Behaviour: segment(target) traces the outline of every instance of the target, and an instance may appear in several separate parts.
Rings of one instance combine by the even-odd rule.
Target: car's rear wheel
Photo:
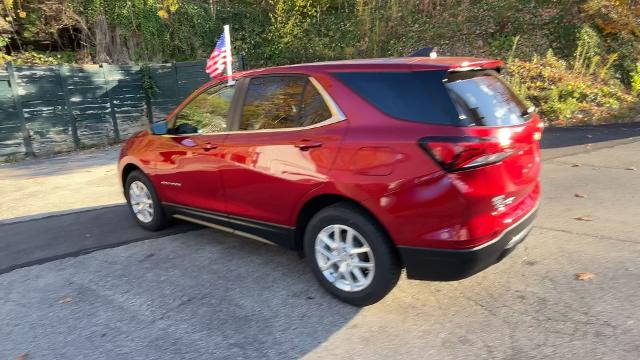
[[[169,220],[164,211],[164,210],[150,181],[142,172],[135,170],[130,173],[127,178],[125,184],[125,194],[129,207],[137,222],[140,226],[148,230],[155,231],[159,230],[165,227],[169,224]]]
[[[328,207],[318,212],[310,221],[306,229],[304,239],[304,247],[306,259],[318,281],[331,294],[342,301],[358,306],[366,306],[379,301],[395,286],[400,276],[401,268],[395,248],[386,234],[377,222],[367,213],[358,207],[348,203],[339,203]]]

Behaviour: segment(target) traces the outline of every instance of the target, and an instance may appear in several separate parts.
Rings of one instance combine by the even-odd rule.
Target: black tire
[[[306,260],[319,283],[332,295],[342,301],[357,306],[365,306],[373,304],[381,300],[391,291],[398,281],[401,273],[401,266],[396,249],[392,242],[376,220],[364,210],[352,204],[344,202],[326,207],[313,216],[306,228],[304,236],[304,251]],[[325,277],[316,258],[315,250],[316,238],[321,231],[331,225],[340,225],[347,226],[357,231],[367,242],[375,260],[375,268],[371,282],[361,290],[355,291],[346,291],[337,287]]]
[[[170,219],[167,215],[160,201],[150,180],[139,170],[133,170],[127,177],[126,182],[125,180],[124,194],[126,198],[129,209],[139,226],[151,231],[158,231],[167,227],[170,223]],[[135,213],[132,206],[129,191],[131,184],[137,181],[141,182],[146,188],[151,196],[153,211],[153,215],[150,221],[142,221]]]

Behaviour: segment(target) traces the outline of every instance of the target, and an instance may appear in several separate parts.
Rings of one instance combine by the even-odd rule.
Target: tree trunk
[[[118,26],[114,26],[111,32],[112,37],[111,38],[112,42],[111,47],[111,56],[113,64],[131,64],[130,54],[125,42],[122,41],[121,32],[120,28]]]
[[[215,20],[216,12],[216,0],[209,0],[210,10],[211,15]]]
[[[109,25],[105,16],[101,13],[96,19],[94,28],[95,34],[96,55],[95,62],[100,63],[125,64],[130,64],[131,62],[130,52],[126,44],[122,39],[122,33],[119,27]]]
[[[111,59],[109,55],[109,45],[111,37],[111,33],[104,14],[99,14],[96,19],[94,28],[95,34],[95,40],[96,54],[95,63],[110,63]]]

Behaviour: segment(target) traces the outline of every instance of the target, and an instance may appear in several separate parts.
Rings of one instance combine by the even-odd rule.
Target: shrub
[[[71,52],[59,52],[49,53],[33,51],[26,51],[24,52],[16,52],[11,55],[9,55],[0,52],[0,65],[10,61],[16,65],[51,65],[76,62],[76,54]]]
[[[631,73],[631,82],[632,92],[635,96],[640,95],[640,63],[638,63],[634,72]]]
[[[593,67],[599,71],[587,71],[589,66],[570,66],[564,61],[555,56],[550,50],[545,57],[535,57],[529,62],[518,60],[512,60],[509,65],[509,73],[508,78],[517,93],[525,98],[527,102],[539,108],[544,121],[556,125],[567,125],[608,122],[614,121],[624,108],[630,108],[637,102],[636,98],[628,93],[620,83],[602,74],[602,68]],[[640,86],[640,75],[638,79]]]

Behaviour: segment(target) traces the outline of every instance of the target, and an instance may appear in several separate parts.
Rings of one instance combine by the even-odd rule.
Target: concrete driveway
[[[0,359],[12,359],[26,352],[28,359],[175,359],[248,358],[271,359],[307,358],[438,359],[637,359],[640,355],[640,179],[640,124],[549,130],[544,138],[543,198],[539,217],[531,236],[503,262],[471,278],[459,282],[441,283],[401,280],[395,290],[378,304],[362,309],[340,303],[323,292],[297,255],[282,249],[187,224],[179,224],[161,233],[148,233],[136,227],[123,204],[113,166],[116,149],[0,166],[0,289]],[[593,273],[591,280],[575,280],[576,272]],[[100,209],[76,210],[98,205],[109,205]]]

